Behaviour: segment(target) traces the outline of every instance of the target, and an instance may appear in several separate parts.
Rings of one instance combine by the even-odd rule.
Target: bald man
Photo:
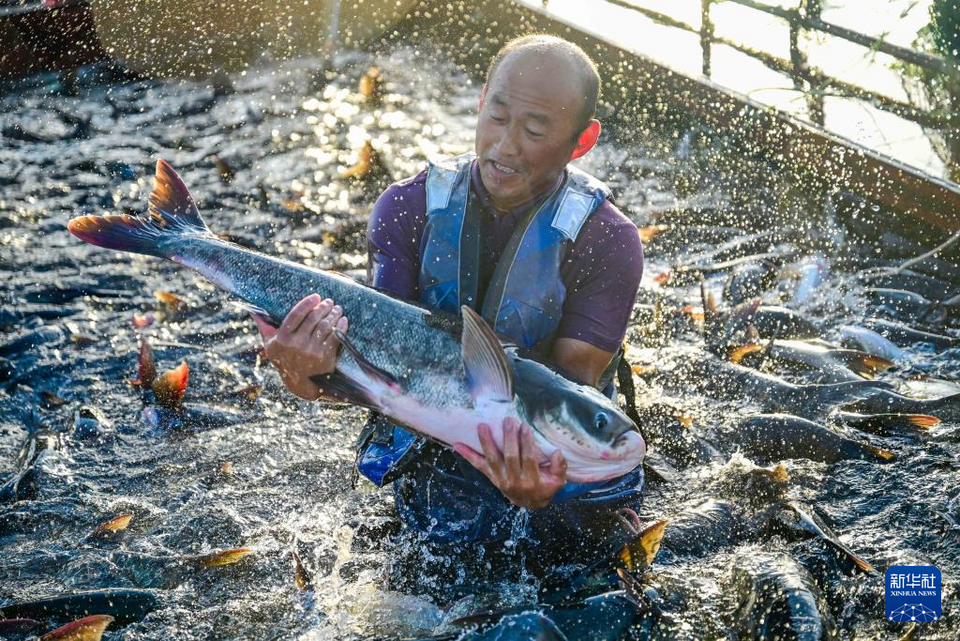
[[[569,377],[615,395],[613,376],[643,269],[643,255],[637,227],[609,201],[610,190],[597,179],[568,165],[593,149],[601,129],[594,116],[601,82],[593,62],[576,45],[552,36],[528,36],[509,42],[493,57],[481,95],[474,153],[434,162],[426,171],[389,187],[376,202],[368,229],[368,284],[388,293],[457,315],[464,303],[481,313],[498,332],[547,358]],[[357,460],[358,471],[379,486],[393,482],[400,520],[435,542],[497,546],[516,535],[519,509],[530,511],[520,536],[549,547],[554,561],[586,561],[616,553],[628,535],[615,515],[624,508],[639,510],[644,482],[641,467],[618,479],[596,484],[576,484],[566,480],[566,463],[558,451],[545,466],[529,425],[505,421],[503,448],[494,443],[489,425],[477,425],[482,452],[459,443],[454,451],[426,441],[376,415],[361,436]],[[302,398],[316,400],[322,393],[309,377],[334,370],[339,343],[332,329],[348,332],[349,322],[335,302],[311,295],[299,303],[276,331],[259,321],[269,359],[277,366],[288,389]]]

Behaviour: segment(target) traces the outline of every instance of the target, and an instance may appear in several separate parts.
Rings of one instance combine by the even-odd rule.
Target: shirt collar
[[[482,208],[486,211],[495,212],[501,216],[508,218],[513,217],[527,210],[533,203],[541,200],[558,188],[566,175],[566,171],[562,172],[558,177],[556,183],[549,188],[529,199],[520,205],[510,210],[504,211],[497,208],[485,187],[481,179],[478,162],[475,159],[471,165],[471,182],[474,192],[478,198]]]

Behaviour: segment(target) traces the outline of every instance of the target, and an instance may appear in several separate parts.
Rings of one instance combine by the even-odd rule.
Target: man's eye
[[[494,122],[501,123],[505,122],[506,119],[502,117],[493,115],[491,113],[490,117]]]
[[[526,129],[527,134],[531,137],[534,138],[539,138],[543,137],[544,134],[540,132],[535,131],[528,129]]]

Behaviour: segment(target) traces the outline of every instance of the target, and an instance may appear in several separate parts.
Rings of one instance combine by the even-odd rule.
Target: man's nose
[[[512,125],[504,128],[498,141],[497,146],[497,151],[504,156],[513,156],[518,155],[520,150],[519,141],[519,137],[520,133],[519,128]]]

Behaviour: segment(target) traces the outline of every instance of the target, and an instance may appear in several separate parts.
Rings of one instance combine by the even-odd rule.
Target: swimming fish
[[[523,356],[515,348],[500,341],[483,318],[464,306],[462,320],[398,300],[339,275],[306,267],[247,250],[218,238],[208,229],[182,180],[166,162],[159,160],[148,219],[129,216],[81,216],[70,221],[67,229],[83,240],[97,246],[166,258],[192,269],[259,310],[262,315],[278,322],[306,295],[316,292],[339,303],[350,322],[349,337],[340,333],[342,348],[334,373],[314,379],[328,396],[374,409],[425,436],[450,445],[460,443],[482,450],[476,428],[481,421],[492,425],[494,438],[502,443],[501,425],[506,417],[515,417],[534,427],[536,443],[547,458],[560,449],[567,460],[567,478],[581,483],[619,477],[642,463],[646,445],[633,423],[615,404],[592,387],[575,384],[542,363]]]

